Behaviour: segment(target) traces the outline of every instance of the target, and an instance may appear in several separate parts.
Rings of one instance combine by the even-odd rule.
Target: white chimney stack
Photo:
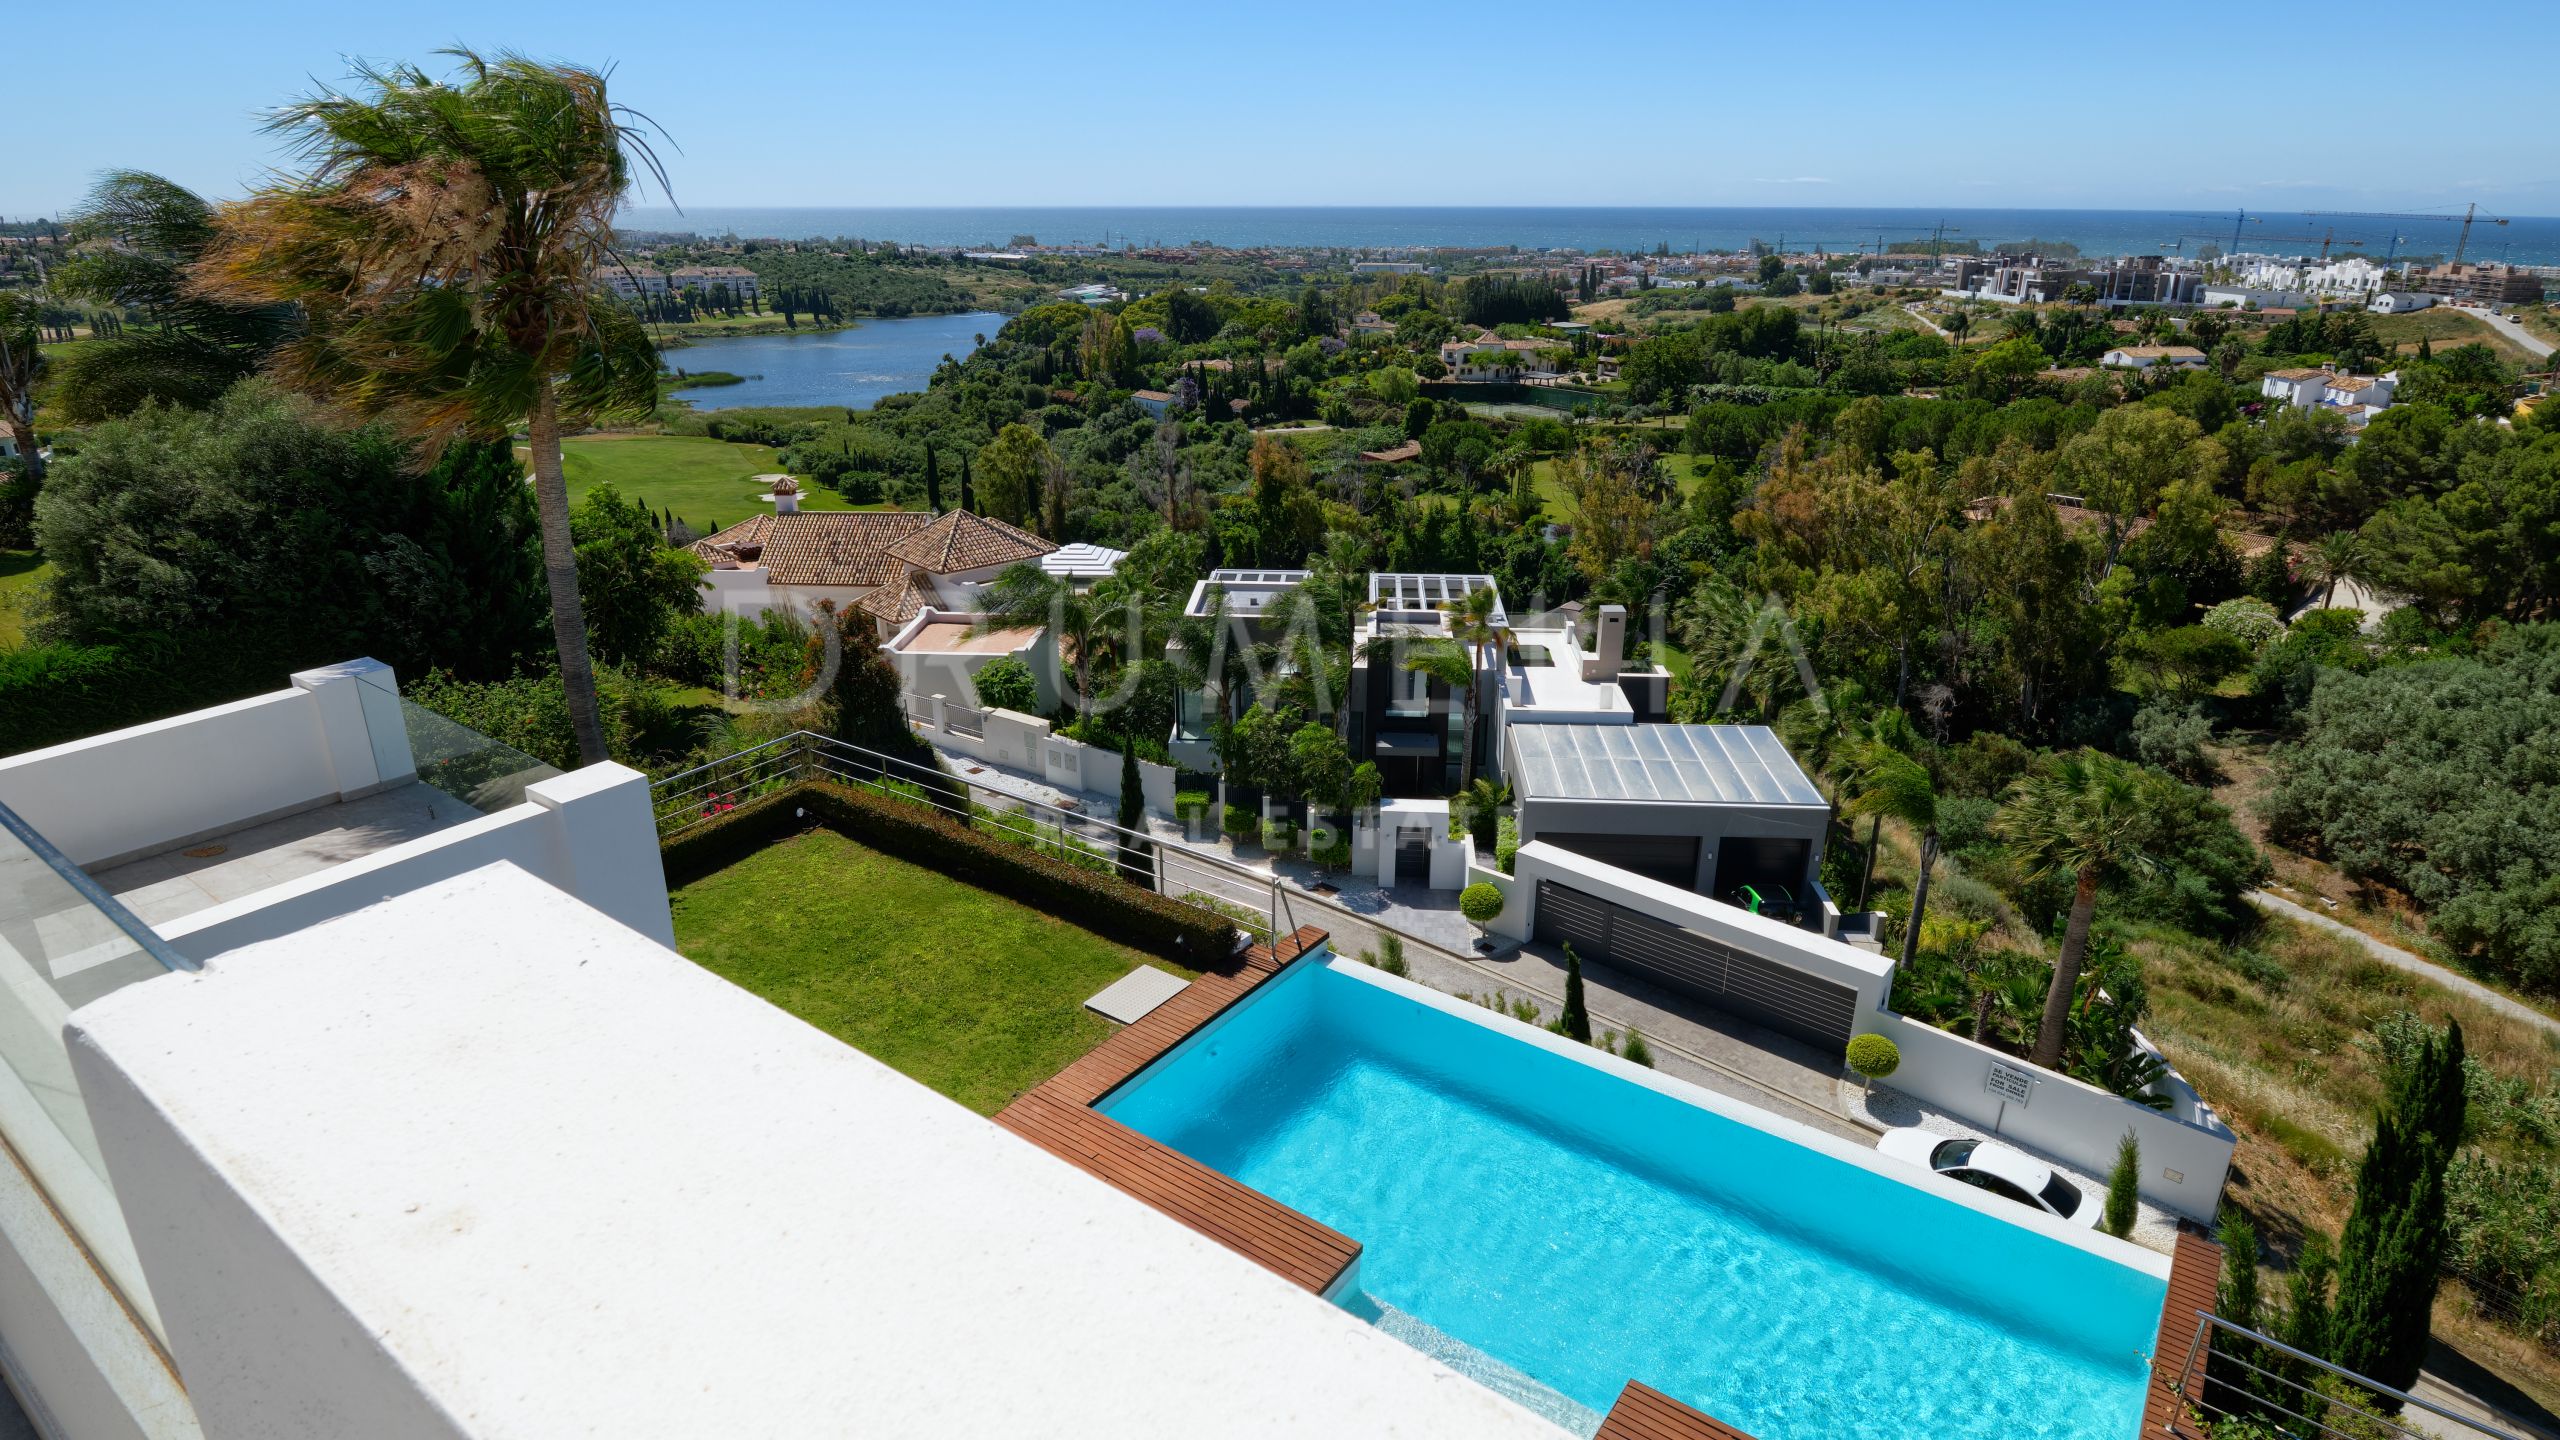
[[[1627,613],[1622,605],[1611,604],[1602,606],[1597,615],[1593,648],[1583,663],[1583,680],[1593,682],[1615,680],[1623,667]]]
[[[776,514],[797,514],[799,485],[794,477],[786,474],[771,477],[771,490],[768,498],[774,503]]]

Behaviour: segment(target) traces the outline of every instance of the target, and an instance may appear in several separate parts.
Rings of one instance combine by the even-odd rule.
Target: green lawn
[[[1577,507],[1558,482],[1553,460],[1539,460],[1532,463],[1531,478],[1533,487],[1549,519],[1557,523],[1571,523],[1577,512]],[[1674,451],[1659,456],[1661,463],[1684,497],[1694,488],[1701,459]]]
[[[37,596],[49,567],[38,552],[26,550],[0,550],[0,648],[14,648],[24,643],[27,608]]]
[[[820,830],[785,840],[673,893],[677,948],[689,958],[982,1114],[991,1114],[1100,1043],[1117,1027],[1082,1007],[1085,1000],[1142,962],[1189,973],[1008,899]]]
[[[688,436],[596,435],[569,438],[563,442],[564,468],[573,504],[598,483],[612,483],[626,498],[641,501],[654,510],[670,510],[700,531],[736,523],[770,509],[752,477],[782,471],[776,452],[769,447]],[[851,508],[836,494],[816,485],[804,485],[801,504],[807,510],[840,510]]]

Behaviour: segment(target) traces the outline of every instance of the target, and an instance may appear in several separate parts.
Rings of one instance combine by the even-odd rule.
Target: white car
[[[1884,1155],[1933,1170],[1939,1174],[2083,1226],[2096,1227],[2103,1204],[2041,1162],[2016,1149],[1992,1140],[1969,1137],[1951,1137],[1917,1127],[1891,1129],[1879,1140],[1877,1148]]]

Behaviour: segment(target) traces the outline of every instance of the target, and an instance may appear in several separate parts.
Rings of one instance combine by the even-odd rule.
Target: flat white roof
[[[1477,588],[1495,591],[1494,625],[1508,625],[1508,619],[1502,608],[1499,588],[1493,577],[1483,574],[1457,574],[1374,572],[1370,577],[1369,600],[1376,609],[1391,611],[1433,610],[1456,604]]]
[[[1038,564],[1048,575],[1073,579],[1100,578],[1114,572],[1128,552],[1084,542],[1079,542],[1058,548],[1040,557]]]
[[[1208,595],[1212,588],[1223,589],[1230,615],[1249,616],[1260,613],[1273,599],[1304,582],[1312,572],[1302,569],[1219,569],[1195,585],[1186,605],[1186,615],[1202,619],[1209,614]]]
[[[209,1432],[286,1437],[444,1433],[460,1416],[477,1435],[659,1437],[948,1434],[1149,1437],[1327,1437],[1392,1433],[1413,1440],[1558,1440],[1564,1432],[1361,1321],[513,867],[501,863],[106,997],[74,1013],[70,1038],[179,1362]],[[1179,1363],[1152,1337],[1181,1336]]]
[[[1511,782],[1523,797],[1668,803],[1826,807],[1825,801],[1768,726],[1644,724],[1526,724],[1506,727],[1506,736],[1518,762]]]

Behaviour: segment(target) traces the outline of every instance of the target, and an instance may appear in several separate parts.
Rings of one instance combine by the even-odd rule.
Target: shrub
[[[1234,947],[1236,925],[1197,906],[1127,885],[1114,878],[1107,860],[1100,871],[994,838],[920,803],[831,782],[811,782],[755,800],[662,844],[661,854],[669,885],[680,886],[725,866],[793,831],[818,823],[863,843],[1066,919],[1113,939],[1198,970],[1225,964]]]
[[[1512,874],[1520,842],[1516,819],[1505,815],[1499,822],[1495,849],[1497,866],[1506,876]]]
[[[2138,1217],[2140,1164],[2138,1139],[2128,1130],[2120,1140],[2115,1161],[2109,1177],[2101,1225],[2109,1234],[2122,1238],[2128,1237]]]
[[[1490,882],[1479,881],[1465,887],[1459,897],[1459,908],[1463,916],[1481,931],[1501,915],[1505,905],[1505,897],[1499,888]]]
[[[2213,725],[2199,703],[2179,704],[2163,695],[2145,704],[2135,715],[2129,732],[2133,756],[2144,763],[2188,779],[2197,779],[2213,769],[2204,747],[2211,737]]]
[[[1853,1037],[1846,1048],[1846,1059],[1850,1068],[1867,1082],[1889,1077],[1898,1069],[1900,1061],[1898,1047],[1888,1038],[1880,1034],[1864,1033]]]
[[[979,705],[986,708],[996,708],[1036,715],[1038,708],[1036,679],[1028,665],[1016,656],[1001,656],[982,667],[971,677]]]
[[[1391,932],[1379,931],[1379,950],[1374,953],[1364,950],[1360,957],[1364,962],[1397,977],[1409,977],[1410,967],[1405,955],[1402,938]]]
[[[1224,807],[1222,822],[1225,833],[1240,842],[1259,837],[1261,830],[1261,818],[1256,810],[1242,805],[1230,804]]]
[[[1640,1033],[1630,1028],[1627,1034],[1622,1058],[1651,1069],[1655,1063],[1651,1052]]]
[[[2274,606],[2263,600],[2251,597],[2241,597],[2222,602],[2208,609],[2202,620],[2203,626],[2236,637],[2254,650],[2283,632],[2284,624]]]
[[[1346,838],[1335,838],[1331,842],[1316,846],[1310,850],[1310,861],[1320,868],[1328,870],[1348,870],[1352,863],[1350,841]]]
[[[1294,823],[1286,818],[1274,818],[1262,827],[1261,842],[1264,848],[1276,852],[1295,850],[1298,831]]]

